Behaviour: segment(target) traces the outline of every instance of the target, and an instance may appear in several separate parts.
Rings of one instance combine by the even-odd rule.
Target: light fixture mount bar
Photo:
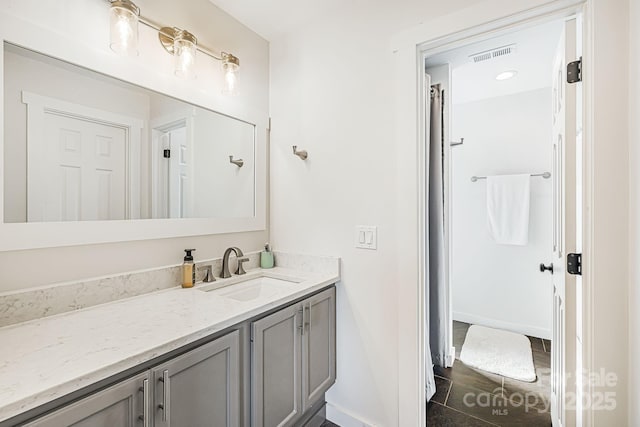
[[[158,31],[160,42],[169,53],[173,54],[173,43],[178,29],[174,27],[164,27],[153,21],[141,15],[139,18],[139,22],[154,30]],[[199,44],[196,44],[196,49],[202,53],[216,60],[221,61],[223,60],[223,53],[216,53],[210,49]]]

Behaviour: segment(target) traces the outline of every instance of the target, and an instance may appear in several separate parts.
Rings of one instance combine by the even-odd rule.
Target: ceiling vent
[[[516,44],[500,47],[485,51],[470,55],[470,59],[475,63],[483,62],[494,59],[510,55],[516,52]]]

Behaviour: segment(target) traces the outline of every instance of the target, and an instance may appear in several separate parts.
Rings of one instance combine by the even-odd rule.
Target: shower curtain
[[[426,282],[426,307],[427,337],[426,341],[427,367],[427,401],[435,392],[435,383],[433,371],[433,363],[445,367],[446,341],[446,335],[445,314],[447,309],[446,298],[445,265],[444,219],[444,93],[440,84],[431,85],[429,136],[428,150],[429,154],[427,164],[428,168],[426,189],[427,193],[428,218],[426,230],[428,243],[425,263],[427,267]]]

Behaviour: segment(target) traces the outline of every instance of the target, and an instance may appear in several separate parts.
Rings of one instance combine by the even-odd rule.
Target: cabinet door
[[[155,387],[154,414],[156,427],[239,427],[240,408],[239,331],[235,331],[153,369],[153,379]]]
[[[302,324],[302,306],[298,304],[284,309],[257,321],[252,323],[252,354],[251,358],[252,372],[252,427],[273,427],[290,426],[297,420],[302,413],[302,407],[300,376],[301,364],[301,344],[300,340]]]
[[[335,383],[336,375],[336,352],[335,299],[335,288],[331,288],[311,297],[303,302],[302,359],[302,376],[303,410],[304,412],[315,402]]]
[[[149,387],[149,377],[148,372],[127,380],[123,381],[102,391],[91,395],[77,402],[64,407],[48,415],[22,426],[29,427],[66,427],[70,426],[77,427],[150,427],[150,417],[145,409],[145,402],[148,398],[150,392]]]

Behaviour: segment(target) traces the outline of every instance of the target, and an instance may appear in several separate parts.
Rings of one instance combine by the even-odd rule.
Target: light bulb
[[[238,81],[237,72],[239,68],[239,59],[232,55],[224,53],[222,66],[224,74],[224,87],[222,93],[226,95],[238,95]]]
[[[180,77],[187,79],[191,79],[195,78],[195,70],[196,48],[197,40],[192,34],[181,29],[176,35],[174,42],[175,74]]]
[[[132,56],[138,55],[138,31],[139,9],[135,4],[127,0],[122,1],[112,1],[110,11],[110,48],[115,52],[121,55]]]

